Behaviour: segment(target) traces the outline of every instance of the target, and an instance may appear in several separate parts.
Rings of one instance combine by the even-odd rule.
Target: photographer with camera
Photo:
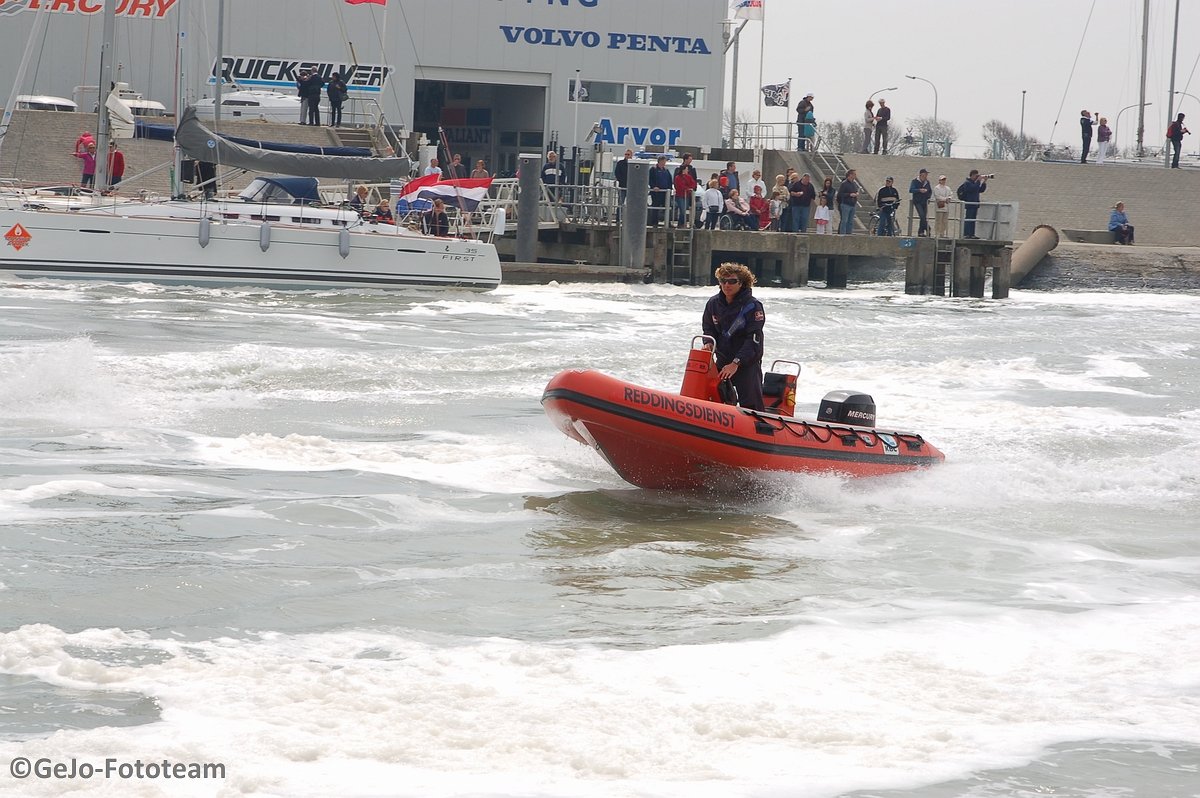
[[[963,238],[970,239],[977,239],[975,232],[976,222],[981,194],[987,190],[987,180],[996,176],[992,174],[982,176],[977,169],[972,169],[967,179],[957,189],[957,198],[964,203]]]

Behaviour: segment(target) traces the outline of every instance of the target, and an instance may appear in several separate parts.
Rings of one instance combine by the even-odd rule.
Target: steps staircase
[[[339,127],[332,129],[341,145],[341,146],[366,148],[379,156],[374,147],[370,130],[366,128],[353,128]]]

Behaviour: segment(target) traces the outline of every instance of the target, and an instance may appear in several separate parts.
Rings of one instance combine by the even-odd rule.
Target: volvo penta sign
[[[711,51],[703,38],[697,38],[639,32],[604,32],[588,30],[501,25],[500,29],[507,43],[564,47],[601,48],[615,50],[685,54],[711,55]]]

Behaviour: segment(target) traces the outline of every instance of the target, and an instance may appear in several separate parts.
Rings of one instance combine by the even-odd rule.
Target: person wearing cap
[[[932,188],[931,195],[935,202],[935,236],[939,238],[946,238],[948,231],[949,203],[954,195],[953,190],[947,185],[947,175],[939,175],[938,181]]]
[[[814,95],[810,92],[806,94],[797,106],[798,151],[806,151],[808,139],[812,137],[806,126],[815,125],[814,107],[812,101]]]
[[[885,186],[880,189],[875,198],[876,205],[879,210],[879,220],[876,231],[876,236],[886,236],[895,234],[894,223],[895,215],[900,199],[899,191],[894,187],[894,178],[890,176],[885,179]]]
[[[964,203],[963,224],[963,237],[969,239],[978,239],[975,234],[976,222],[980,201],[981,194],[987,190],[987,177],[981,175],[977,169],[971,169],[967,180],[962,183],[957,190],[957,198]]]
[[[874,154],[880,154],[882,143],[882,155],[888,155],[888,127],[891,116],[891,109],[887,107],[885,98],[879,99],[879,106],[875,118]]]
[[[667,158],[663,154],[657,157],[656,165],[648,169],[648,183],[651,209],[648,213],[648,226],[657,227],[668,221],[666,216],[667,198],[673,187],[674,181],[672,172],[667,167]]]
[[[928,202],[932,195],[932,188],[928,179],[928,170],[921,167],[917,177],[911,181],[909,191],[913,207],[916,211],[919,219],[918,237],[927,237],[929,233],[927,214],[927,209]]]

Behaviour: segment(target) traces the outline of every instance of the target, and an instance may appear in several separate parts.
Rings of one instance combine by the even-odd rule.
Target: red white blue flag
[[[751,20],[764,20],[764,8],[765,0],[736,0],[733,5],[733,17]]]
[[[370,3],[374,4],[385,5],[387,0],[345,0],[346,3],[354,5]]]
[[[412,180],[404,186],[402,199],[413,207],[428,207],[432,200],[440,198],[449,206],[456,206],[465,211],[473,211],[486,198],[493,178],[474,179],[470,178],[441,180],[439,175],[434,174]]]

